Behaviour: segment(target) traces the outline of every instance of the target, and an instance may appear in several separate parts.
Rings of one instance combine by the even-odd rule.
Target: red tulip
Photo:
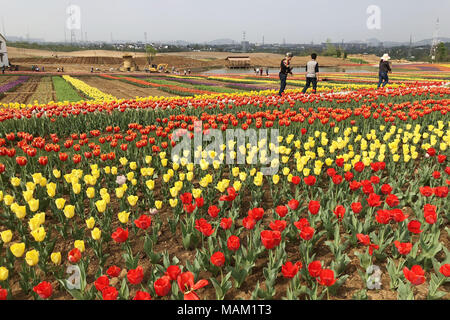
[[[417,265],[414,265],[410,270],[406,267],[403,268],[403,272],[405,277],[411,284],[415,285],[419,285],[425,282],[425,278],[424,273],[425,273],[421,266]]]
[[[135,298],[134,296],[133,300],[151,300],[151,297],[149,293],[142,291],[138,290],[136,293]]]
[[[45,281],[42,282],[37,285],[38,286],[33,287],[33,291],[39,295],[42,299],[46,299],[50,297],[51,296],[53,291],[52,286],[49,282]]]
[[[144,275],[142,266],[138,266],[136,269],[132,269],[128,271],[127,276],[128,281],[132,284],[136,285],[141,283]]]
[[[312,262],[308,265],[308,271],[311,277],[315,278],[319,276],[322,269],[322,266],[320,261],[317,260]]]
[[[144,214],[142,214],[138,219],[134,220],[134,222],[136,226],[137,227],[143,230],[144,230],[148,229],[151,225],[151,217],[148,216]]]
[[[128,238],[128,229],[125,230],[119,227],[118,227],[115,232],[112,233],[111,237],[114,241],[118,243],[122,243],[126,241]]]
[[[408,224],[408,230],[412,233],[418,234],[422,232],[422,230],[420,230],[421,224],[419,221],[415,220],[411,220]]]
[[[222,229],[226,230],[230,228],[231,228],[232,224],[233,223],[232,218],[222,218],[221,222],[220,223],[220,227],[221,225]]]
[[[330,269],[322,269],[320,272],[320,273],[317,280],[318,280],[319,284],[329,287],[335,284],[336,280],[334,276],[334,271]]]
[[[72,263],[77,263],[81,258],[81,251],[77,248],[73,248],[68,254],[68,260]]]
[[[222,267],[225,262],[225,255],[221,252],[220,251],[213,254],[210,259],[212,264],[218,267]]]
[[[165,273],[166,276],[169,276],[170,280],[174,281],[175,280],[176,280],[178,276],[181,272],[180,268],[179,267],[175,265],[172,265],[168,267]]]
[[[406,242],[407,243],[402,243],[396,240],[395,242],[394,240],[394,244],[400,254],[405,255],[406,255],[411,251],[412,247],[412,243]]]
[[[105,287],[102,291],[102,296],[103,300],[117,300],[118,294],[118,292],[116,288],[111,286],[107,286],[109,287]]]
[[[319,201],[311,200],[309,203],[308,208],[309,212],[313,215],[319,214],[318,213],[320,209],[320,203]]]
[[[261,240],[262,244],[264,245],[266,249],[272,249],[277,246],[278,246],[281,241],[281,234],[279,231],[275,231],[265,230],[260,232]]]
[[[275,210],[277,214],[281,217],[285,217],[288,212],[288,208],[287,207],[283,205],[284,206],[277,206]]]
[[[106,272],[110,277],[118,277],[120,273],[121,269],[118,267],[114,265],[110,267],[109,267]]]
[[[237,236],[233,235],[232,235],[228,238],[227,242],[227,246],[229,250],[233,251],[237,251],[239,249],[240,245],[240,240]]]
[[[163,276],[155,281],[154,284],[155,293],[159,296],[163,297],[164,296],[165,296],[170,292],[171,288],[170,278],[167,276]]]
[[[103,289],[109,286],[109,278],[105,275],[101,275],[103,276],[98,277],[94,283],[96,289],[101,292]]]

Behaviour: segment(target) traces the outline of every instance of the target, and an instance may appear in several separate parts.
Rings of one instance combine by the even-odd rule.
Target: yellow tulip
[[[72,205],[66,205],[64,209],[64,215],[69,219],[73,217],[75,212],[75,207]]]
[[[147,180],[146,183],[146,185],[149,190],[153,190],[155,185],[154,180]]]
[[[155,200],[155,206],[157,209],[161,209],[162,207],[162,201],[157,200],[156,202]]]
[[[36,173],[32,175],[33,181],[35,185],[40,184],[40,182],[43,177],[41,173]]]
[[[27,182],[26,185],[26,190],[29,191],[34,191],[35,187],[35,184],[32,182]]]
[[[33,192],[35,191],[31,190],[26,190],[28,191],[23,191],[23,196],[25,201],[28,202],[33,198]]]
[[[119,159],[119,161],[123,167],[124,166],[128,163],[128,160],[126,158],[122,157]]]
[[[47,193],[50,198],[53,198],[55,196],[56,192],[56,184],[52,182],[52,183],[47,184]]]
[[[85,245],[83,240],[75,240],[74,245],[74,247],[80,250],[80,252],[84,252],[85,250]]]
[[[3,281],[7,280],[7,279],[9,275],[9,270],[6,268],[2,266],[1,268],[0,266],[0,281]]]
[[[17,208],[18,209],[14,210],[17,218],[19,219],[23,219],[26,215],[26,207],[24,206],[17,206]]]
[[[39,252],[36,250],[34,249],[27,252],[25,258],[26,262],[29,266],[33,266],[37,264],[39,260]]]
[[[41,183],[39,183],[41,187],[46,187],[47,183],[47,179],[44,177],[43,177],[40,182]]]
[[[102,201],[103,199],[106,203],[107,204],[111,203],[110,202],[110,195],[107,193],[105,193],[101,195]]]
[[[196,188],[192,189],[192,193],[195,199],[199,198],[201,196],[202,190],[200,189],[194,189]]]
[[[98,212],[101,213],[105,212],[106,210],[106,206],[107,204],[105,200],[99,200],[95,202],[96,207]]]
[[[93,217],[89,217],[91,218],[85,220],[85,222],[87,226],[88,229],[92,229],[94,227],[95,223],[95,219]]]
[[[30,199],[32,200],[28,201],[28,206],[29,204],[30,211],[35,212],[39,209],[39,200],[37,199]]]
[[[119,187],[115,189],[115,193],[117,198],[121,199],[124,195],[125,190],[121,187]]]
[[[2,240],[5,244],[10,242],[12,238],[13,235],[11,230],[6,230],[0,233],[0,235]]]
[[[128,172],[126,176],[128,181],[130,181],[134,178],[135,174],[134,172]]]
[[[94,198],[95,194],[95,189],[93,187],[90,187],[86,190],[86,194],[89,199],[90,199]]]
[[[31,231],[34,231],[38,229],[41,225],[42,224],[40,219],[39,217],[35,215],[34,217],[29,220],[29,226]]]
[[[10,246],[10,250],[15,257],[17,257],[17,258],[22,256],[24,252],[25,248],[25,243],[15,243]]]
[[[118,213],[118,218],[120,222],[124,224],[128,223],[130,213],[125,211],[123,211]]]
[[[94,240],[99,240],[101,236],[101,231],[100,229],[96,227],[97,228],[95,228],[91,231],[91,235]]]
[[[35,241],[40,242],[41,242],[45,239],[46,235],[46,232],[44,228],[42,227],[39,228],[31,232],[31,234],[35,240]]]
[[[137,180],[136,179],[132,179],[131,182],[132,185],[135,186],[137,185]]]
[[[135,196],[131,195],[127,197],[127,200],[128,202],[132,207],[135,206],[138,200],[138,196]]]
[[[59,252],[53,252],[51,255],[51,261],[56,265],[60,265],[61,261],[61,253]]]
[[[172,208],[176,207],[178,203],[178,200],[176,199],[169,199],[169,203]]]
[[[59,179],[61,176],[61,172],[59,170],[55,169],[54,169],[52,173],[53,173],[53,176],[57,179]]]
[[[146,164],[150,164],[152,160],[152,156],[146,156],[145,159]]]
[[[130,169],[132,170],[136,170],[137,169],[137,165],[136,162],[131,162],[129,165]]]
[[[117,175],[118,171],[117,167],[113,166],[115,167],[111,167],[111,174],[116,175]]]
[[[5,197],[4,195],[3,202],[8,206],[10,206],[14,201],[14,197],[8,194]]]
[[[81,184],[77,183],[73,184],[72,183],[72,187],[74,194],[79,194],[81,191]]]
[[[14,177],[12,178],[11,179],[11,183],[14,187],[18,187],[20,184],[21,180],[19,178],[15,177]]]

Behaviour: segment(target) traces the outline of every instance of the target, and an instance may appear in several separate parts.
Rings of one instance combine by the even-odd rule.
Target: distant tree
[[[343,59],[347,59],[347,54],[348,56],[347,52],[344,51],[343,55]]]
[[[444,43],[442,42],[440,42],[437,47],[436,52],[436,61],[439,62],[444,62],[448,60],[447,54],[448,55],[447,49]]]
[[[146,45],[145,49],[146,51],[147,60],[149,65],[151,65],[152,60],[154,56],[155,56],[157,51],[154,47],[150,45]]]
[[[337,52],[335,46],[331,43],[331,39],[327,39],[326,44],[326,50],[324,55],[327,56],[332,56],[336,55]]]
[[[339,58],[342,56],[342,52],[341,49],[338,48],[336,51],[336,57]]]

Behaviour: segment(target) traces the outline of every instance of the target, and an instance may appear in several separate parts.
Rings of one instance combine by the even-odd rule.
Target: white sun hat
[[[386,52],[381,58],[382,60],[387,61],[391,58],[390,57]]]

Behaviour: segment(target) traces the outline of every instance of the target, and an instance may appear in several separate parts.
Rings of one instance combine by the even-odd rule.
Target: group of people
[[[313,53],[311,56],[311,60],[307,62],[305,67],[306,77],[306,82],[305,86],[302,91],[302,93],[306,93],[306,92],[312,84],[313,90],[314,95],[317,90],[317,84],[319,80],[319,65],[317,61],[317,54]],[[293,56],[293,53],[287,53],[285,58],[281,61],[279,77],[280,79],[280,85],[279,96],[283,96],[282,95],[286,87],[288,74],[293,75],[292,71],[293,67],[292,68],[290,62]],[[390,58],[386,52],[381,58],[379,65],[379,80],[377,88],[384,87],[389,83],[388,73],[392,72],[389,62]]]
[[[262,67],[260,68],[254,68],[255,75],[256,75],[260,74],[258,75],[263,76],[264,70],[264,68]],[[268,66],[265,70],[266,76],[269,76],[269,69]]]
[[[31,68],[32,71],[38,72],[40,71],[45,72],[45,68],[44,66],[40,69],[38,66],[34,65],[32,65]]]

